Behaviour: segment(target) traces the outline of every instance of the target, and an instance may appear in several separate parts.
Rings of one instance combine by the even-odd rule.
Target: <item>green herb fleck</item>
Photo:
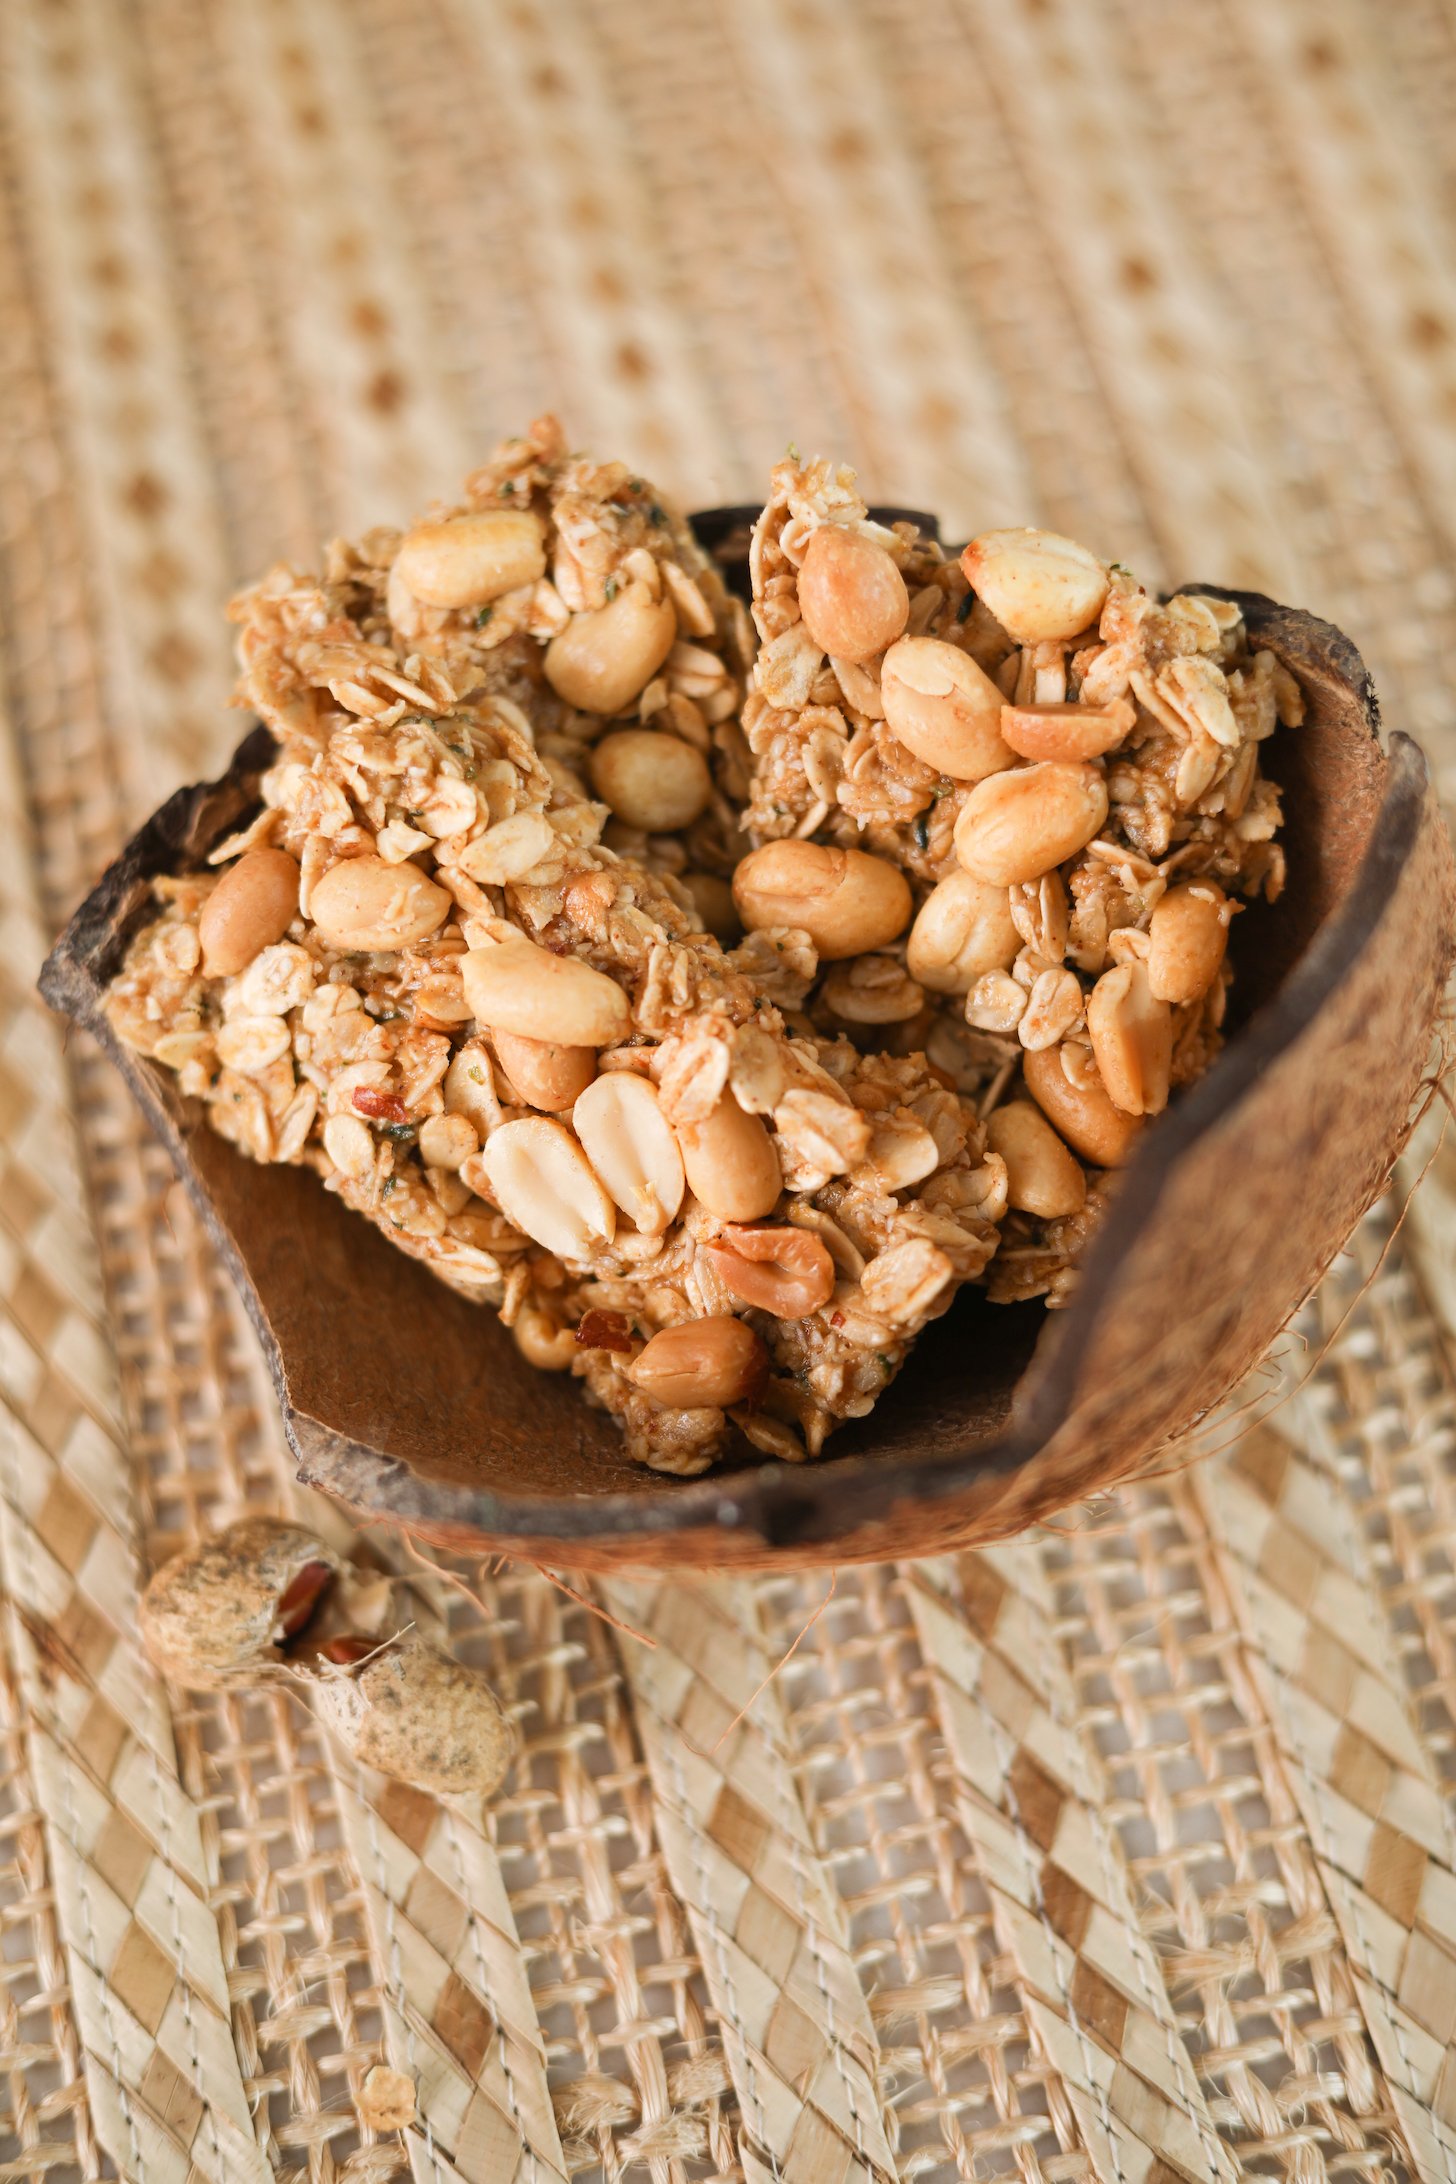
[[[613,601],[617,595],[619,587],[616,577],[609,577],[606,581],[604,588],[605,600],[609,603]]]
[[[929,810],[923,810],[916,817],[912,831],[917,848],[923,853],[928,852],[929,840]]]
[[[408,1124],[385,1124],[383,1130],[383,1134],[396,1142],[405,1143],[413,1141],[416,1134],[416,1125]]]
[[[483,628],[490,622],[494,612],[494,604],[486,604],[476,613],[474,626],[478,629]]]
[[[968,620],[974,608],[976,595],[969,590],[956,612],[956,622],[962,625]]]
[[[516,484],[514,480],[508,478],[500,483],[499,492],[501,497],[513,497],[516,491]]]
[[[634,476],[627,481],[627,490],[635,495],[640,495],[645,489],[645,482],[642,478]]]
[[[786,458],[796,464],[801,463],[802,459],[798,443],[792,440],[787,444],[786,453]]]
[[[655,500],[650,506],[647,513],[649,524],[654,527],[662,527],[666,525],[668,520],[665,510]]]
[[[889,1377],[894,1371],[894,1365],[892,1360],[882,1353],[877,1353],[876,1360],[885,1376]]]
[[[384,1182],[381,1187],[381,1198],[388,1197],[398,1186],[398,1179],[391,1174]]]

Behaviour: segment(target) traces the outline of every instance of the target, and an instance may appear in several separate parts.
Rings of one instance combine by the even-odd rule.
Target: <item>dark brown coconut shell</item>
[[[449,1291],[298,1168],[253,1166],[207,1128],[169,1075],[118,1045],[101,1009],[105,987],[147,906],[150,877],[197,862],[252,803],[272,742],[256,730],[221,781],[180,791],[143,828],[72,920],[42,974],[45,998],[100,1039],[166,1146],[238,1284],[272,1370],[300,1475],[369,1519],[407,1527],[438,1543],[498,1549],[572,1568],[796,1565],[930,1553],[1003,1535],[1151,1465],[1252,1366],[1319,1278],[1388,1177],[1424,1074],[1453,945],[1453,860],[1419,747],[1399,734],[1382,750],[1375,694],[1355,648],[1333,627],[1253,594],[1237,597],[1257,643],[1272,648],[1303,684],[1309,717],[1265,746],[1269,769],[1285,786],[1290,885],[1277,906],[1250,910],[1235,925],[1241,1027],[1213,1069],[1142,1139],[1068,1311],[993,1307],[971,1290],[930,1331],[873,1414],[831,1438],[825,1458],[802,1468],[745,1456],[701,1480],[668,1479],[631,1463],[610,1420],[587,1406],[575,1381],[530,1369],[493,1315]],[[706,544],[730,540],[737,510],[700,520]]]

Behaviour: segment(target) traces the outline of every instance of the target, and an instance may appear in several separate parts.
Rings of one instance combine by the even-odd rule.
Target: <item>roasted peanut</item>
[[[1009,1205],[1045,1219],[1061,1218],[1079,1211],[1085,1201],[1085,1181],[1081,1168],[1038,1107],[1019,1099],[994,1110],[986,1125],[988,1149],[1001,1157],[1007,1168]]]
[[[1026,706],[1005,705],[1000,714],[1000,734],[1013,752],[1032,761],[1078,762],[1098,757],[1120,744],[1135,724],[1136,710],[1127,699],[1119,699],[1100,707],[1073,702]]]
[[[591,751],[589,765],[594,790],[624,824],[653,834],[685,828],[700,816],[712,797],[712,780],[702,754],[677,737],[663,731],[645,728],[623,730],[605,736]]]
[[[342,952],[397,951],[427,938],[442,925],[453,906],[450,894],[411,862],[393,865],[374,855],[364,855],[337,862],[312,885],[308,914],[325,944]]]
[[[1008,968],[1020,951],[1021,939],[1011,914],[1008,888],[991,884],[962,869],[940,880],[921,907],[912,926],[906,949],[907,969],[920,985],[936,993],[965,994],[985,972]]]
[[[740,1108],[731,1091],[724,1090],[712,1112],[701,1122],[676,1124],[687,1184],[707,1211],[719,1220],[739,1222],[761,1218],[773,1210],[784,1186],[778,1156],[767,1128],[759,1117]]]
[[[566,1047],[601,1047],[628,1037],[632,1026],[631,1005],[625,992],[613,979],[576,958],[558,955],[522,937],[470,950],[460,960],[465,992],[476,1020],[492,1030]]]
[[[534,1241],[563,1259],[578,1264],[588,1261],[598,1247],[612,1243],[616,1225],[616,1210],[576,1139],[561,1123],[541,1116],[507,1122],[491,1134],[479,1157],[491,1190],[506,1217]]]
[[[645,1078],[623,1069],[601,1076],[581,1094],[573,1111],[573,1126],[597,1174],[615,1202],[641,1234],[660,1234],[680,1210],[685,1188],[684,1162],[673,1130],[663,1111],[655,1086]]]
[[[262,950],[281,940],[298,908],[299,866],[284,850],[265,847],[249,850],[225,871],[200,911],[197,931],[207,975],[227,977],[243,972]]]
[[[420,524],[403,539],[393,569],[408,592],[425,606],[453,610],[482,605],[543,577],[546,566],[544,526],[538,517],[527,511],[500,510],[456,516],[442,521]]]
[[[446,1110],[469,1119],[479,1138],[485,1138],[503,1119],[490,1055],[479,1038],[471,1038],[455,1052],[445,1076],[443,1088]]]
[[[984,779],[971,790],[955,827],[955,851],[963,868],[989,883],[1008,886],[1037,879],[1082,849],[1098,832],[1108,813],[1108,793],[1102,774],[1091,765],[1048,762],[1025,766]]]
[[[547,1312],[527,1302],[521,1306],[511,1330],[516,1345],[527,1362],[538,1369],[549,1371],[566,1371],[579,1353],[574,1330],[557,1322]]]
[[[634,699],[663,665],[677,637],[677,617],[669,600],[654,598],[644,583],[632,580],[603,607],[577,614],[547,647],[543,664],[546,678],[557,695],[579,711],[606,716],[615,715]]]
[[[1070,1147],[1092,1166],[1115,1168],[1125,1164],[1142,1124],[1141,1118],[1122,1112],[1113,1104],[1099,1078],[1075,1086],[1065,1073],[1059,1048],[1028,1051],[1023,1058],[1023,1076],[1028,1091]]]
[[[690,869],[681,874],[681,883],[687,890],[705,928],[726,948],[732,948],[741,939],[743,930],[729,882],[712,873]]]
[[[1110,587],[1107,570],[1088,549],[1058,534],[1031,528],[992,530],[971,541],[960,558],[963,572],[985,606],[1018,645],[1073,638],[1087,628],[1099,614]]]
[[[1172,1047],[1172,1019],[1169,1005],[1152,994],[1146,965],[1134,960],[1106,972],[1099,978],[1086,1004],[1087,1028],[1100,1075],[1114,1106],[1131,1115],[1157,1114],[1165,1107],[1169,1093]]]
[[[715,1243],[705,1247],[705,1255],[725,1287],[742,1302],[784,1320],[798,1320],[830,1301],[835,1282],[834,1263],[824,1242],[810,1231],[788,1227],[761,1228],[727,1227]]]
[[[454,1173],[478,1150],[479,1140],[476,1130],[464,1115],[444,1113],[428,1117],[420,1126],[418,1140],[421,1157],[427,1165]]]
[[[1001,732],[1003,704],[1000,690],[975,661],[957,647],[938,638],[902,638],[886,654],[881,667],[881,695],[886,718],[896,737],[923,763],[954,779],[975,782],[1014,763]]]
[[[1223,890],[1213,880],[1201,879],[1171,887],[1153,909],[1149,926],[1148,978],[1154,998],[1174,1005],[1190,1003],[1202,997],[1217,977],[1226,950],[1229,922],[1233,914]]]
[[[548,1113],[561,1113],[570,1109],[596,1076],[597,1058],[595,1047],[567,1045],[523,1037],[497,1028],[492,1034],[496,1056],[510,1084],[525,1104]]]
[[[799,572],[798,599],[804,625],[814,643],[826,653],[854,663],[871,657],[898,639],[908,620],[909,600],[903,577],[890,554],[872,539],[833,524],[822,524],[811,534]]]
[[[911,895],[903,874],[889,862],[863,852],[790,839],[767,842],[739,862],[733,880],[734,899],[748,930],[788,927],[806,930],[822,961],[835,961],[879,948],[896,939],[910,919]]]
[[[629,1369],[629,1378],[655,1401],[666,1407],[689,1409],[754,1405],[762,1393],[769,1370],[768,1352],[758,1335],[741,1318],[722,1314],[668,1328],[653,1336]]]

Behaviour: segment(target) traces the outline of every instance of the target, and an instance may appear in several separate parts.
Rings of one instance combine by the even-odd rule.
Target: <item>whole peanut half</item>
[[[1062,1137],[1079,1156],[1095,1167],[1114,1168],[1123,1166],[1142,1127],[1142,1118],[1122,1112],[1113,1104],[1100,1080],[1094,1077],[1084,1085],[1074,1085],[1066,1075],[1058,1048],[1028,1051],[1023,1058],[1023,1077],[1029,1092]]]
[[[1200,879],[1171,887],[1153,909],[1149,927],[1148,978],[1154,998],[1174,1005],[1197,1001],[1212,985],[1223,963],[1232,910],[1222,889],[1212,880]]]
[[[493,1030],[561,1046],[598,1048],[628,1037],[632,1027],[631,1005],[625,992],[612,978],[575,958],[556,954],[522,937],[470,950],[460,960],[465,993],[476,1021]]]
[[[909,601],[904,579],[890,554],[873,540],[834,524],[822,524],[811,534],[799,573],[798,598],[804,625],[814,643],[826,653],[855,663],[874,656],[900,636],[909,618]]]
[[[623,730],[607,735],[591,749],[589,768],[594,790],[624,824],[653,834],[686,828],[705,811],[713,791],[708,766],[700,751],[665,731],[645,728]]]
[[[1009,1205],[1045,1219],[1061,1218],[1079,1211],[1085,1202],[1085,1181],[1081,1168],[1039,1108],[1026,1101],[1014,1101],[993,1111],[986,1126],[988,1148],[1002,1158],[1007,1168]]]
[[[766,843],[739,861],[733,880],[733,897],[747,929],[800,928],[808,933],[822,961],[834,961],[881,948],[898,937],[910,920],[910,888],[898,868],[865,852],[790,839]]]
[[[1009,891],[963,870],[952,873],[936,885],[917,913],[906,947],[906,968],[920,985],[936,993],[965,994],[986,971],[1007,969],[1019,953],[1023,942],[1011,914]]]
[[[898,740],[925,764],[954,779],[975,782],[1014,763],[1002,733],[1003,696],[995,683],[964,651],[940,639],[907,636],[892,646],[882,661],[880,691],[887,721]]]
[[[325,944],[342,952],[397,951],[427,938],[441,926],[453,907],[451,895],[411,862],[391,865],[376,855],[362,855],[333,864],[312,886],[308,914]]]
[[[677,636],[677,617],[668,599],[654,599],[644,582],[632,581],[603,607],[577,614],[547,647],[543,663],[546,678],[557,695],[576,710],[609,717],[623,710],[640,693],[665,662]]]
[[[763,1392],[769,1369],[768,1353],[761,1339],[743,1320],[731,1315],[718,1315],[665,1329],[652,1337],[629,1369],[628,1377],[656,1402],[666,1407],[689,1409],[712,1407],[723,1409],[755,1404]]]
[[[597,1078],[579,1098],[573,1111],[573,1126],[602,1184],[639,1233],[657,1235],[667,1228],[680,1209],[685,1189],[685,1168],[678,1142],[652,1082],[627,1070],[616,1070]]]
[[[727,1227],[716,1243],[705,1247],[705,1255],[727,1289],[744,1303],[783,1320],[799,1320],[824,1305],[833,1295],[835,1280],[833,1260],[823,1240],[808,1230],[788,1226],[768,1228]]]
[[[211,976],[233,976],[245,970],[262,950],[280,941],[298,909],[299,866],[285,851],[265,846],[250,850],[226,869],[202,908],[197,924],[205,972]]]
[[[585,1264],[600,1246],[612,1243],[616,1225],[616,1210],[578,1142],[561,1122],[543,1117],[531,1117],[505,1123],[491,1134],[479,1156],[494,1197],[509,1220],[533,1241],[570,1263]]]
[[[596,1075],[597,1057],[595,1047],[567,1045],[527,1038],[497,1028],[492,1035],[496,1056],[511,1086],[525,1104],[549,1114],[569,1111]]]
[[[1121,743],[1136,723],[1136,710],[1128,700],[1120,699],[1100,707],[1071,702],[1029,706],[1004,705],[1000,717],[1000,733],[1006,745],[1019,756],[1036,761],[1080,762],[1105,754]]]
[[[1102,774],[1092,765],[1049,762],[1024,766],[986,778],[972,789],[957,820],[954,841],[961,866],[986,882],[1007,886],[1035,880],[1076,853],[1095,837],[1108,815],[1108,792]]]
[[[463,515],[417,526],[402,541],[393,570],[410,594],[424,605],[450,611],[483,604],[543,577],[546,566],[544,525],[531,512],[502,510]]]
[[[704,1209],[721,1221],[744,1222],[760,1218],[773,1211],[784,1185],[778,1156],[766,1126],[758,1116],[741,1109],[731,1091],[725,1090],[710,1114],[700,1122],[675,1125],[687,1182]]]
[[[1152,994],[1147,967],[1136,959],[1106,972],[1099,978],[1086,1005],[1087,1028],[1099,1072],[1113,1104],[1130,1115],[1158,1114],[1166,1106],[1170,1083],[1172,1048],[1172,1019],[1169,1005]]]
[[[1107,570],[1088,549],[1058,534],[1030,528],[988,531],[971,541],[961,556],[962,571],[991,614],[1018,645],[1072,638],[1088,628],[1099,615],[1110,585]]]

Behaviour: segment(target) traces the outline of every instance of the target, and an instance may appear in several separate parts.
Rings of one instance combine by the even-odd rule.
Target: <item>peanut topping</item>
[[[506,1217],[535,1242],[567,1261],[579,1264],[589,1261],[595,1248],[612,1243],[616,1225],[616,1210],[577,1141],[561,1123],[541,1116],[507,1122],[493,1133],[479,1156],[489,1187]]]
[[[399,580],[416,600],[429,607],[451,610],[479,606],[543,577],[546,568],[544,526],[532,512],[501,510],[461,516],[418,526],[403,540],[394,565]]]
[[[1097,834],[1108,814],[1108,791],[1103,777],[1092,765],[1049,762],[1024,766],[986,779],[972,789],[955,827],[955,850],[962,867],[988,883],[1006,886],[1036,880],[1083,848]]]
[[[987,1145],[1007,1163],[1009,1205],[1047,1219],[1060,1218],[1079,1211],[1085,1201],[1086,1187],[1082,1171],[1041,1111],[1027,1101],[1015,1101],[994,1111],[987,1123]]]
[[[872,539],[832,524],[822,524],[811,535],[799,573],[799,605],[808,635],[824,653],[853,662],[869,659],[891,644],[905,628],[910,608],[905,583],[891,555]]]
[[[1027,1051],[1022,1064],[1027,1089],[1065,1141],[1086,1161],[1097,1167],[1114,1168],[1124,1165],[1142,1125],[1141,1118],[1122,1111],[1114,1105],[1096,1072],[1088,1080],[1074,1083],[1066,1073],[1061,1049]]]
[[[757,1228],[736,1227],[724,1229],[718,1242],[705,1248],[705,1255],[727,1289],[744,1303],[784,1320],[801,1319],[828,1302],[833,1293],[835,1280],[833,1261],[823,1241],[811,1232],[791,1227]]]
[[[1000,716],[1000,734],[1011,750],[1027,760],[1073,762],[1089,760],[1106,753],[1122,741],[1135,724],[1136,710],[1128,700],[1122,698],[1104,707],[1058,702],[1037,706],[1003,706]]]
[[[1086,1005],[1087,1026],[1099,1072],[1113,1105],[1130,1115],[1158,1114],[1166,1105],[1171,1079],[1172,1023],[1169,1005],[1153,996],[1146,966],[1135,960],[1105,973],[1098,981]]]
[[[1083,546],[1055,533],[1029,528],[988,531],[972,541],[962,553],[961,565],[966,577],[997,621],[1019,645],[1075,637],[1097,618],[1108,592],[1108,574],[1102,563]]]
[[[724,1091],[710,1114],[700,1122],[679,1122],[676,1127],[687,1183],[704,1208],[717,1219],[736,1222],[758,1219],[774,1210],[784,1185],[778,1155],[764,1122],[739,1106],[731,1091]]]
[[[910,920],[911,900],[908,884],[895,866],[864,852],[795,840],[768,842],[741,860],[734,875],[733,896],[747,929],[800,928],[808,933],[822,961],[832,961],[864,953],[894,941]]]
[[[576,1100],[572,1124],[597,1174],[615,1202],[640,1233],[657,1235],[665,1230],[678,1213],[685,1191],[685,1167],[675,1134],[664,1113],[655,1087],[645,1078],[620,1070],[600,1077]]]
[[[1153,909],[1149,927],[1148,978],[1153,997],[1175,1005],[1197,1001],[1213,984],[1223,963],[1233,909],[1220,887],[1211,880],[1197,880],[1170,888]]]
[[[364,855],[337,862],[312,885],[308,913],[325,944],[344,952],[398,951],[430,936],[443,924],[452,907],[451,895],[412,863],[390,864],[378,856]]]
[[[244,971],[264,949],[281,940],[298,909],[299,869],[295,860],[279,849],[263,847],[248,851],[225,871],[200,912],[197,928],[206,974],[227,977]]]
[[[548,1113],[568,1112],[596,1075],[597,1057],[594,1046],[569,1045],[523,1037],[499,1028],[492,1033],[496,1056],[511,1086],[525,1104]]]
[[[468,951],[460,962],[466,997],[476,1020],[493,1030],[564,1047],[602,1047],[630,1035],[632,1022],[629,997],[612,978],[574,957],[560,956],[522,937]]]
[[[655,598],[644,583],[633,580],[603,607],[576,615],[550,643],[544,656],[544,672],[551,687],[566,703],[586,713],[615,716],[637,697],[666,660],[677,637],[677,617],[670,602]]]
[[[624,824],[654,834],[687,827],[702,814],[711,799],[712,781],[702,753],[672,734],[653,729],[627,729],[608,735],[592,748],[590,767],[593,788]]]
[[[723,1409],[757,1403],[768,1377],[769,1356],[759,1336],[740,1318],[723,1314],[665,1329],[653,1336],[631,1366],[629,1377],[660,1405],[688,1409],[712,1406]]]
[[[988,971],[1006,969],[1016,958],[1023,942],[1011,914],[1008,888],[990,883],[965,870],[950,874],[935,887],[918,912],[907,943],[906,960],[910,973],[921,985],[939,994],[965,994]]]
[[[1014,763],[1002,734],[1003,702],[999,688],[976,662],[957,647],[937,638],[903,638],[886,653],[881,669],[881,695],[889,727],[917,758],[952,779],[975,782]]]

